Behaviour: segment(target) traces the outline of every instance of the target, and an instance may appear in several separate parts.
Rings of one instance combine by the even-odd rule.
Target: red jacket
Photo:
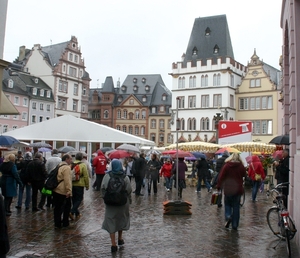
[[[230,162],[226,162],[222,168],[218,178],[217,188],[220,189],[221,187],[224,191],[225,196],[243,195],[243,179],[246,175],[246,170],[244,166],[241,162],[234,162],[228,161]]]
[[[262,164],[260,160],[257,156],[252,156],[252,161],[249,166],[248,172],[248,176],[252,179],[251,180],[255,181],[255,173],[261,175],[263,181],[265,178],[265,173]]]
[[[105,156],[102,151],[98,151],[98,156],[93,159],[93,164],[92,164],[95,169],[95,173],[98,174],[105,174],[107,164],[107,160]]]
[[[161,169],[161,175],[165,177],[170,178],[172,175],[172,164],[170,163],[164,163]]]

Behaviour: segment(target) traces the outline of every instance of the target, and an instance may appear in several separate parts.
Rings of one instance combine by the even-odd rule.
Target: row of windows
[[[159,133],[159,142],[164,142],[165,136],[163,133]],[[151,133],[150,136],[150,140],[155,142],[156,140],[156,135],[155,133]],[[167,141],[168,143],[172,143],[172,136],[173,135],[169,134],[167,136]]]
[[[58,98],[57,107],[57,109],[63,110],[67,110],[67,102],[68,100],[64,98]],[[78,112],[78,100],[73,100],[72,105],[72,111],[77,112]],[[86,105],[84,104],[82,104],[81,112],[84,113],[86,112]]]
[[[146,111],[144,110],[136,110],[134,113],[134,115],[131,111],[129,114],[127,110],[117,110],[117,119],[146,119]]]
[[[122,127],[118,125],[116,127],[117,130],[122,131],[126,133],[137,135],[139,135],[144,136],[145,134],[145,126],[140,126],[142,127],[137,126],[133,127],[134,126],[129,126],[123,125]]]
[[[1,133],[3,133],[8,132],[9,126],[7,124],[1,125],[0,123]],[[12,126],[12,130],[14,130],[18,128],[18,126],[14,125]]]
[[[40,111],[44,111],[45,105],[46,107],[46,111],[49,112],[51,111],[51,106],[50,104],[46,104],[46,105],[43,103],[39,103],[39,104],[36,102],[32,102],[32,108],[33,110],[37,110],[37,107]]]
[[[272,134],[272,128],[273,123],[272,120],[256,120],[252,121],[252,133],[255,134]]]
[[[32,94],[36,96],[37,96],[37,95],[41,97],[45,97],[45,93],[46,93],[46,97],[49,98],[51,97],[51,92],[50,90],[46,90],[42,89],[32,88]]]
[[[165,127],[165,121],[164,119],[160,119],[159,122],[159,129],[164,129]],[[151,129],[155,129],[156,127],[156,123],[157,123],[156,119],[151,119]],[[172,128],[170,126],[170,120],[168,120],[168,128]]]
[[[221,74],[219,73],[213,75],[213,86],[220,86],[221,84]],[[189,79],[189,83],[188,87],[190,88],[194,88],[197,87],[197,77],[195,76],[190,76]],[[183,77],[179,77],[178,82],[178,89],[181,89],[186,88],[186,80],[184,76]],[[204,87],[208,86],[208,75],[202,75],[201,78],[201,87]],[[234,77],[231,73],[230,78],[230,86],[234,87]]]
[[[222,107],[222,94],[213,94],[213,107],[215,108]],[[210,106],[210,95],[201,95],[200,97],[201,101],[200,106],[202,108],[209,108]],[[188,108],[196,108],[197,99],[195,94],[194,96],[188,96]],[[185,108],[185,96],[181,96],[179,97],[178,98],[178,108]],[[232,95],[230,95],[230,107],[234,108],[234,96]]]
[[[16,106],[23,105],[21,106],[28,107],[28,99],[29,98],[25,97],[22,98],[18,96],[14,96],[13,103]],[[6,97],[10,100],[11,100],[10,97],[10,95],[6,94]]]
[[[68,82],[60,80],[59,83],[58,91],[61,92],[68,93]],[[79,87],[77,83],[74,83],[73,88],[73,95],[78,96],[79,93],[78,92],[79,89],[77,88]],[[87,93],[86,87],[84,85],[82,88],[82,96],[85,96]]]
[[[31,118],[31,123],[43,122],[44,120],[44,116],[40,116],[32,115]],[[51,118],[47,116],[45,119],[48,120]]]
[[[27,121],[27,117],[28,113],[26,112],[22,112],[21,116],[21,120],[23,121]],[[12,115],[12,119],[15,120],[20,120],[20,115]],[[10,119],[10,115],[1,115],[0,118],[6,119]]]
[[[239,98],[239,110],[256,110],[269,109],[273,109],[273,97],[271,96],[260,96],[256,97],[251,97],[243,98]]]
[[[186,123],[184,118],[180,119],[178,125],[177,123],[177,128],[179,128],[179,130],[185,130],[186,126],[187,126],[187,130],[197,130],[197,120],[194,118],[190,118],[187,120],[187,124]],[[215,130],[215,121],[216,120],[212,119],[212,126],[210,129],[210,119],[206,117],[207,118],[201,118],[200,121],[200,130],[203,131]]]

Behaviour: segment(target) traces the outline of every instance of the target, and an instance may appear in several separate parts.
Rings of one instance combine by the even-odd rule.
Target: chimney
[[[25,56],[25,46],[20,46],[19,49],[19,54],[18,61],[20,61],[24,60]]]

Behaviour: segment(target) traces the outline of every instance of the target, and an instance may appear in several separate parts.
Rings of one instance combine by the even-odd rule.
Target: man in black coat
[[[135,195],[137,196],[141,196],[144,195],[139,192],[141,192],[141,188],[143,184],[143,182],[145,175],[146,165],[145,154],[143,153],[141,153],[139,157],[135,160],[134,165],[135,169],[134,170],[134,174],[136,185]]]
[[[4,206],[4,202],[3,197],[0,193],[0,258],[5,257],[6,257],[6,255],[10,249],[7,226],[6,219],[6,212]]]
[[[38,207],[37,206],[37,201],[38,191],[40,191],[40,194],[44,186],[45,181],[47,177],[47,174],[44,161],[43,162],[43,157],[41,153],[36,153],[34,157],[33,161],[30,162],[27,167],[28,180],[30,183],[32,187],[32,211],[44,210],[44,205],[46,200],[46,196],[42,194]]]
[[[283,158],[281,160],[273,162],[276,167],[276,170],[275,179],[277,179],[277,184],[283,183],[285,182],[289,182],[289,151],[288,149],[284,149],[282,155]],[[284,204],[287,209],[287,202],[289,191],[289,187],[288,185],[284,188],[282,188],[282,192],[286,197],[284,200]]]
[[[218,177],[222,168],[224,164],[226,159],[230,156],[229,152],[226,150],[225,150],[222,156],[216,160],[216,171],[217,173],[213,181],[213,186],[216,186],[217,185]],[[222,198],[218,199],[218,204],[217,202],[218,207],[222,207],[222,199],[220,199]]]

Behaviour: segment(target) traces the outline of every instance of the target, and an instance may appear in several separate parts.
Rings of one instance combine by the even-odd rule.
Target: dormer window
[[[123,85],[121,88],[122,91],[126,91],[126,86]]]
[[[146,82],[146,78],[142,78],[142,82],[145,83]]]
[[[150,86],[148,85],[146,85],[145,88],[146,91],[149,91],[150,90]]]
[[[165,96],[167,95],[163,95],[162,98],[163,101],[165,101],[167,97]]]
[[[193,55],[197,55],[198,51],[196,47],[194,47],[193,50]]]
[[[122,98],[123,100],[122,96],[119,96],[118,98],[118,102],[122,102]]]
[[[137,78],[134,78],[133,81],[135,83],[137,83]]]
[[[34,80],[35,84],[38,84],[39,81],[38,78],[35,78]]]
[[[33,95],[37,95],[37,88],[33,88],[32,93]]]
[[[214,50],[214,54],[218,54],[219,53],[219,49],[218,45],[215,45]]]
[[[136,91],[138,90],[138,86],[136,85],[134,85],[133,90]]]
[[[211,32],[210,28],[208,26],[205,31],[205,36],[209,36]]]
[[[49,91],[47,91],[47,98],[50,98],[51,96],[51,92]]]
[[[8,82],[8,88],[13,88],[14,84],[13,80],[9,79]]]
[[[40,92],[40,96],[43,97],[44,97],[44,89],[41,89]]]
[[[147,97],[145,96],[143,96],[142,99],[143,102],[146,102],[147,101]]]

